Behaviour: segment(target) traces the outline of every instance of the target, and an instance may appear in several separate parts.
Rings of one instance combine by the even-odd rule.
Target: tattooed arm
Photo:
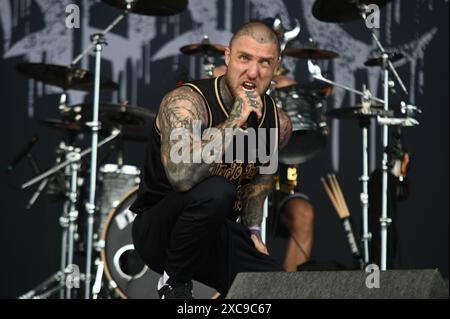
[[[265,199],[269,193],[273,186],[273,175],[269,174],[265,175],[261,175],[261,174],[254,177],[250,184],[246,185],[241,196],[242,210],[241,223],[248,227],[252,230],[251,226],[252,227],[258,227],[261,225],[263,216],[263,207]],[[257,234],[257,231],[253,232]]]
[[[208,115],[207,108],[204,101],[200,95],[192,89],[188,87],[179,87],[165,96],[161,104],[157,120],[161,133],[161,158],[168,180],[175,190],[180,191],[187,191],[205,178],[209,176],[209,170],[214,163],[208,164],[201,160],[200,163],[193,163],[193,154],[199,154],[208,141],[202,141],[201,136],[194,139],[193,132],[194,121],[201,121],[203,129],[208,124]],[[222,145],[221,156],[229,145],[225,145],[224,134],[226,128],[239,128],[245,121],[243,110],[244,100],[238,96],[227,120],[216,126],[217,130],[210,135],[210,139],[221,138],[223,142]],[[180,139],[170,140],[171,133],[176,129],[186,129],[187,139],[181,139],[181,143],[185,142],[188,145],[183,145],[188,151],[190,160],[186,163],[182,162],[177,163],[171,160],[170,155],[172,147],[176,144],[179,148]]]
[[[280,125],[280,137],[279,148],[280,150],[284,148],[287,144],[291,136],[292,132],[292,123],[290,119],[285,112],[278,108],[277,108]]]
[[[265,200],[273,186],[273,175],[257,175],[245,189],[241,197],[242,209],[241,221],[245,225],[260,239],[260,227],[263,217],[263,206]],[[278,113],[280,121],[280,134],[279,149],[283,148],[287,144],[292,132],[292,124],[285,112],[278,110]]]

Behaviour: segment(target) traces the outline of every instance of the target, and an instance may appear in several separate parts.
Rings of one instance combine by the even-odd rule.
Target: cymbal
[[[369,59],[363,64],[366,66],[370,66],[368,67],[375,66],[380,66],[383,64],[383,60],[382,57],[376,57],[374,58]],[[400,53],[391,53],[393,54],[389,54],[389,58],[392,63],[393,63],[404,58],[404,55]]]
[[[146,141],[150,135],[151,126],[157,115],[147,109],[138,106],[124,105],[109,103],[100,103],[99,108],[99,120],[101,124],[100,134],[105,135],[109,135],[113,129],[119,129],[121,132],[120,136],[126,140],[141,141]],[[72,131],[88,131],[91,129],[85,124],[91,120],[92,116],[92,103],[82,103],[84,104],[71,105],[69,111],[64,114],[62,119],[46,119],[41,123],[50,127]]]
[[[188,55],[200,55],[215,56],[219,56],[224,55],[225,51],[225,46],[219,44],[203,43],[193,43],[195,44],[191,44],[181,47],[180,50],[181,52]]]
[[[338,57],[339,55],[338,53],[331,51],[313,48],[286,48],[283,52],[285,56],[289,56],[304,59],[311,59],[315,60],[326,59],[332,59]]]
[[[382,104],[378,104],[372,105],[368,108],[364,107],[360,104],[350,107],[346,107],[328,110],[324,115],[331,118],[342,119],[366,119],[379,116],[387,117],[394,116],[393,110],[385,111]]]
[[[188,1],[186,0],[134,0],[130,12],[133,13],[151,16],[165,16],[174,15],[182,12],[187,9]],[[128,1],[124,0],[102,0],[106,3],[121,10],[126,10]]]
[[[74,67],[41,63],[21,63],[16,66],[18,72],[27,77],[46,84],[56,86],[66,90],[73,89],[71,90],[90,91],[94,90],[94,74],[87,70]],[[118,84],[101,76],[100,83],[100,88],[104,90],[116,90],[120,87]]]
[[[289,94],[295,93],[304,96],[308,96],[313,97],[318,100],[322,100],[331,96],[334,92],[334,86],[318,81],[299,83],[291,79],[284,76],[277,76],[273,78],[274,83],[272,87],[273,87],[273,96],[277,96],[279,92],[283,92]]]
[[[314,17],[321,21],[326,22],[346,22],[354,20],[362,19],[359,8],[358,7],[358,3],[365,4],[374,4],[381,8],[385,6],[385,5],[392,0],[361,0],[357,1],[353,0],[316,0],[312,8],[312,13]]]
[[[58,119],[54,118],[49,118],[42,120],[41,123],[46,126],[50,127],[72,131],[80,131],[90,129],[83,123],[79,122],[75,122],[71,120]]]

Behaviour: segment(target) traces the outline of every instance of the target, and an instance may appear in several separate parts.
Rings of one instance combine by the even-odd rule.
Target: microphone
[[[7,171],[9,172],[13,171],[13,170],[18,163],[27,155],[29,154],[34,145],[38,142],[39,139],[35,134],[27,144],[14,158],[7,167]]]
[[[258,120],[257,115],[255,112],[251,112],[247,119],[246,126],[244,129],[246,130],[246,129],[251,127],[256,130],[258,126]],[[253,89],[245,88],[244,86],[244,91],[249,92],[251,92],[255,90]]]

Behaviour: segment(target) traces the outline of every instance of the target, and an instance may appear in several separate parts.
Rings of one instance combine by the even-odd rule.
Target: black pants
[[[236,190],[234,184],[222,177],[209,177],[186,192],[171,192],[157,204],[136,217],[133,226],[133,239],[135,248],[149,268],[159,273],[166,271],[170,277],[177,281],[184,282],[194,279],[216,289],[224,296],[238,272],[260,272],[283,271],[281,265],[271,257],[257,251],[251,239],[248,229],[235,221],[232,215],[232,206],[236,196]]]

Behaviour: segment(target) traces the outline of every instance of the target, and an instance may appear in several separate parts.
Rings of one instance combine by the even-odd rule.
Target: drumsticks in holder
[[[349,244],[352,254],[354,258],[359,264],[361,269],[365,268],[364,267],[364,262],[360,250],[359,246],[357,243],[350,219],[350,213],[346,202],[344,197],[340,186],[335,175],[327,175],[328,183],[322,176],[321,181],[327,194],[342,222]]]

